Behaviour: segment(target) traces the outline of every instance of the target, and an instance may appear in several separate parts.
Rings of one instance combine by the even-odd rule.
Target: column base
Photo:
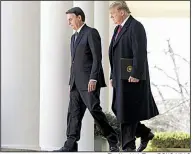
[[[39,151],[42,149],[38,146],[34,145],[26,145],[13,144],[9,144],[5,145],[1,145],[1,149],[5,149],[5,152],[7,148],[7,151],[21,151],[19,150],[24,151],[26,150],[27,151],[32,151],[30,150],[35,151]]]

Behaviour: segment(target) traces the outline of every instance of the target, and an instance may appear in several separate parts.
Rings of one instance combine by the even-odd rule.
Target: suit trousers
[[[105,115],[102,111],[102,109],[100,105],[100,88],[98,88],[94,91],[93,92],[89,92],[86,90],[78,90],[74,83],[74,85],[70,92],[70,100],[68,109],[67,122],[67,129],[66,133],[67,137],[67,140],[64,145],[66,147],[72,149],[75,145],[80,138],[80,136],[82,121],[82,120],[87,107],[93,117],[96,123],[101,129],[103,134],[107,139],[110,145],[110,146],[114,146],[118,143],[118,139],[117,134],[114,130],[109,124],[107,119]]]
[[[135,149],[136,149],[135,140],[136,138],[134,137],[139,137],[143,138],[147,137],[149,133],[151,130],[151,129],[147,127],[143,124],[142,124],[139,122],[131,124],[126,123],[122,123],[121,126],[121,139],[122,149],[124,150],[128,148]]]

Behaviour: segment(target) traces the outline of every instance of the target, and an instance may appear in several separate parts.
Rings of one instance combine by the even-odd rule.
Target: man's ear
[[[121,15],[124,16],[125,15],[125,11],[123,10],[121,10]]]
[[[82,19],[81,15],[78,15],[78,18],[81,22],[82,20]]]

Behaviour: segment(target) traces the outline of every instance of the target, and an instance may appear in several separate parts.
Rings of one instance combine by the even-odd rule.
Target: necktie
[[[115,39],[116,40],[118,35],[122,28],[122,27],[123,26],[119,25]]]
[[[78,36],[78,32],[75,32],[75,36],[74,43],[74,45]]]

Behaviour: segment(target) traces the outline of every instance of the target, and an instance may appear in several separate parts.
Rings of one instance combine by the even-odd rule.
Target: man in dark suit
[[[149,119],[159,114],[158,110],[151,92],[149,73],[147,57],[147,46],[146,33],[144,28],[142,24],[130,15],[130,11],[127,5],[124,1],[117,1],[110,5],[110,14],[112,19],[117,26],[114,31],[109,49],[109,55],[111,70],[111,75],[110,77],[113,88],[113,98],[112,109],[117,118],[118,122],[120,122],[121,128],[121,142],[123,151],[136,151],[135,137],[141,137],[141,142],[139,148],[136,150],[139,152],[143,151],[146,147],[148,143],[154,136],[150,129],[145,126],[145,125],[140,123],[140,121]],[[131,72],[131,76],[126,80],[122,80],[120,75],[121,67],[121,58],[133,59],[133,66]],[[142,74],[146,71],[146,80],[142,80]]]
[[[107,139],[109,143],[110,151],[119,151],[117,144],[118,140],[117,134],[114,130],[109,124],[105,115],[102,111],[100,104],[100,87],[106,87],[102,65],[101,60],[102,60],[101,45],[101,39],[99,34],[97,30],[93,28],[89,27],[85,24],[85,15],[81,8],[75,7],[66,12],[67,16],[68,23],[76,32],[72,35],[71,40],[71,71],[69,84],[70,86],[70,99],[68,111],[67,122],[67,130],[66,132],[67,136],[67,140],[62,148],[56,151],[67,152],[77,151],[77,142],[80,138],[81,124],[86,108],[89,110],[95,121],[101,129],[104,135]]]

